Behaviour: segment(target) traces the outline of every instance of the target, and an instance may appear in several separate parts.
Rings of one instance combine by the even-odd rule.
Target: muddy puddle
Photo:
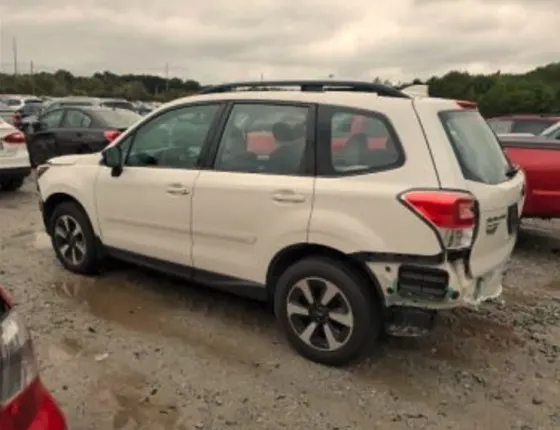
[[[52,285],[57,294],[70,301],[72,305],[82,309],[101,319],[121,326],[139,333],[150,335],[159,335],[178,340],[201,349],[206,353],[233,362],[254,366],[259,357],[271,354],[270,345],[280,343],[272,314],[261,304],[248,301],[203,288],[187,286],[179,281],[174,282],[140,274],[140,279],[130,279],[125,275],[113,273],[97,278],[76,277],[76,280],[55,281]]]
[[[84,278],[77,282],[67,281],[59,281],[52,284],[58,294],[71,300],[76,304],[84,307],[92,314],[101,319],[114,322],[136,331],[155,333],[162,329],[162,319],[168,311],[178,308],[177,301],[149,289],[140,288],[125,280],[110,280],[104,277],[91,279]]]

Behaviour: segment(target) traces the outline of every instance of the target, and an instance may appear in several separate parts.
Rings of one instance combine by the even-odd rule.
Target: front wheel
[[[379,303],[376,301],[372,285],[341,262],[334,259],[320,258],[309,258],[296,263],[282,274],[278,282],[275,293],[275,313],[280,325],[294,349],[303,356],[313,361],[328,365],[346,365],[367,351],[369,346],[375,343],[381,331],[381,315]]]
[[[49,226],[49,230],[53,247],[58,259],[66,269],[75,273],[82,274],[93,274],[97,272],[98,266],[98,259],[96,254],[95,237],[92,227],[87,215],[84,212],[76,203],[70,202],[65,202],[56,207],[50,220]]]
[[[10,192],[18,190],[23,185],[24,181],[24,177],[14,177],[12,178],[0,180],[0,190],[8,192]]]

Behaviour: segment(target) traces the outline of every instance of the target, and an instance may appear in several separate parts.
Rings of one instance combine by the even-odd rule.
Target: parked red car
[[[499,139],[505,152],[512,163],[521,167],[526,176],[526,198],[522,216],[528,218],[560,218],[560,141],[536,137],[503,137]]]
[[[40,378],[32,341],[28,330],[22,318],[14,308],[12,303],[6,292],[0,288],[0,430],[67,430],[66,421],[57,405],[43,385]]]

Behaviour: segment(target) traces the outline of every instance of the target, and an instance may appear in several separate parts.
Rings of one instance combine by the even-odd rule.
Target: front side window
[[[477,111],[462,110],[460,111],[449,111],[440,113],[441,120],[465,179],[488,184],[497,184],[507,180],[510,165],[494,133]]]
[[[73,109],[66,110],[66,114],[62,124],[62,128],[77,128],[75,129],[83,128],[87,128],[91,125],[92,121],[90,117],[86,114],[80,111]]]
[[[189,106],[171,110],[151,119],[134,132],[134,139],[125,165],[141,167],[194,168],[204,145],[209,131],[213,123],[219,108],[219,104],[201,105]]]
[[[265,104],[244,104],[234,105],[221,138],[214,166],[215,170],[254,173],[264,173],[289,175],[298,174],[302,172],[306,144],[309,108],[300,106]]]
[[[63,110],[56,110],[46,114],[42,117],[40,122],[48,129],[51,129],[59,127],[63,114]]]
[[[327,116],[331,131],[330,136],[330,155],[332,166],[332,171],[337,174],[354,173],[385,170],[400,165],[403,159],[403,155],[396,135],[392,130],[386,118],[374,113],[368,114],[340,108],[324,108],[322,112]]]

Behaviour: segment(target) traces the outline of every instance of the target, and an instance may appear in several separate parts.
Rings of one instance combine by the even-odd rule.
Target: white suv
[[[431,98],[412,98],[393,88],[371,83],[324,81],[232,83],[208,88],[203,93],[168,103],[139,121],[100,154],[61,156],[38,168],[38,182],[45,225],[58,258],[67,269],[79,273],[94,273],[103,257],[115,257],[236,293],[272,301],[278,319],[292,346],[305,357],[327,364],[345,364],[367,350],[384,330],[394,334],[417,335],[430,328],[435,310],[476,304],[500,294],[503,270],[514,247],[524,192],[524,174],[509,164],[492,131],[471,103]]]

